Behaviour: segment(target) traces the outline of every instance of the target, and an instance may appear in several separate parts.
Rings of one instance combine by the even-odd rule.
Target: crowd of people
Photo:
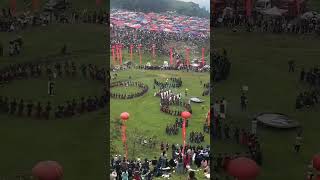
[[[166,127],[166,134],[169,135],[177,135],[179,132],[179,128],[182,128],[183,124],[183,120],[181,117],[180,119],[177,117],[174,124],[170,124],[169,126],[169,123]],[[185,127],[187,128],[189,125],[189,121],[187,118],[186,121]]]
[[[212,58],[212,62],[213,64],[211,65],[213,70],[212,71],[212,75],[215,81],[219,82],[217,81],[225,80],[227,79],[230,73],[231,65],[231,61],[230,63],[228,56],[227,57],[227,52],[224,48],[222,54],[216,50],[214,50],[213,54],[211,58]]]
[[[119,87],[119,86],[122,87],[127,88],[131,86],[139,87],[140,91],[133,93],[126,94],[114,92],[110,92],[110,97],[114,98],[123,99],[132,99],[134,98],[143,96],[144,94],[148,92],[148,86],[141,82],[125,81],[123,81],[119,82],[113,82],[110,87],[110,88]]]
[[[113,180],[136,179],[145,179],[149,180],[154,178],[152,177],[170,177],[174,171],[178,174],[185,174],[188,172],[194,179],[195,177],[194,171],[191,167],[191,165],[195,165],[199,168],[203,168],[206,174],[210,174],[210,147],[196,146],[191,146],[187,145],[185,149],[185,153],[183,155],[181,152],[183,148],[182,145],[172,144],[171,148],[172,156],[168,158],[168,151],[170,145],[166,144],[166,149],[164,144],[162,142],[162,152],[159,158],[155,157],[152,159],[145,158],[143,162],[140,158],[133,160],[127,160],[119,155],[112,156],[110,165],[111,169],[110,179]]]
[[[154,79],[154,90],[157,85],[160,89],[165,89],[178,88],[182,86],[182,82],[181,78],[172,77],[165,80],[167,81],[164,82],[159,81],[156,79]]]
[[[198,144],[201,143],[205,141],[205,137],[203,133],[199,132],[195,132],[194,131],[190,132],[190,134],[189,139],[190,143],[194,143]]]
[[[67,100],[65,104],[63,105],[52,104],[50,101],[45,103],[38,101],[30,100],[27,98],[4,97],[0,96],[0,112],[2,113],[14,115],[42,118],[49,119],[52,115],[56,118],[70,117],[81,113],[94,111],[105,107],[107,103],[107,96],[106,91],[103,90],[102,96],[86,97],[82,97],[78,99]],[[64,66],[62,62],[50,63],[30,63],[10,65],[10,66],[0,69],[0,85],[4,86],[9,84],[13,81],[19,79],[38,78],[43,75],[49,79],[49,81],[53,81],[57,78],[63,78],[63,76],[75,76],[78,69],[74,62],[65,61]],[[87,74],[90,74],[92,80],[97,80],[105,83],[107,75],[105,69],[92,64],[81,64],[82,77],[87,78]]]
[[[49,12],[43,11],[35,13],[31,13],[30,11],[25,11],[21,13],[13,14],[10,9],[4,9],[4,7],[0,13],[0,32],[17,32],[31,26],[47,25],[51,23],[73,23],[71,24],[80,23],[88,23],[105,24],[105,23],[109,24],[109,13],[102,11],[103,10],[90,11],[86,9],[68,9],[63,11]]]
[[[306,72],[307,71],[303,68],[301,69],[300,76],[300,81],[303,82],[307,83],[308,84],[312,87],[315,88],[319,88],[320,86],[320,72],[319,67],[315,66],[312,68],[310,68],[310,70]]]
[[[212,24],[216,27],[220,27],[229,28],[236,32],[241,29],[243,29],[249,32],[261,32],[280,33],[303,34],[316,34],[320,35],[320,20],[313,18],[303,18],[299,17],[293,18],[287,18],[283,16],[270,16],[257,13],[253,13],[252,18],[248,19],[244,15],[240,14],[229,14],[222,17],[222,14],[218,17],[212,19]]]

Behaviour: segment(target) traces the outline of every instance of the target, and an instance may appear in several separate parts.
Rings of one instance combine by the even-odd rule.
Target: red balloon
[[[182,118],[187,119],[191,117],[191,113],[187,111],[185,111],[181,113]]]
[[[129,119],[129,113],[125,112],[123,112],[124,113],[121,113],[120,117],[122,120],[126,120],[125,121]]]
[[[313,165],[313,169],[314,168],[319,171],[320,171],[320,154],[317,154],[319,155],[315,155],[313,158],[313,162],[312,160]]]
[[[60,164],[55,161],[42,161],[38,163],[37,163],[32,170],[32,175],[38,179],[39,180],[61,180],[63,176],[63,170]]]
[[[248,158],[243,157],[239,157],[230,161],[228,166],[227,169],[228,174],[239,179],[240,180],[250,180],[254,179],[259,175],[260,169],[256,162]]]

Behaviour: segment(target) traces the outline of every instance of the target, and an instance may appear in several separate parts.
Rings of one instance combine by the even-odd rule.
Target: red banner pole
[[[112,46],[112,56],[113,64],[115,65],[116,64],[115,55],[115,46]]]
[[[155,59],[155,44],[152,45],[153,55],[153,59]]]
[[[122,65],[122,44],[120,44],[119,47],[119,51],[120,61],[120,65]]]
[[[16,5],[16,0],[10,0],[10,8],[12,15],[15,15],[16,13],[16,9],[17,3]]]
[[[182,134],[183,138],[182,136],[183,140],[183,149],[182,151],[183,155],[185,151],[186,139],[186,120],[184,117],[183,122],[182,130]]]
[[[204,67],[205,63],[205,56],[204,58],[205,54],[205,48],[202,48],[202,64]]]
[[[133,45],[131,43],[130,48],[130,56],[132,62],[133,60]]]
[[[173,50],[174,49],[170,48],[170,65],[174,64],[173,63]]]
[[[139,51],[140,61],[140,66],[142,63],[142,58],[141,49],[142,45],[140,43],[139,47]]]

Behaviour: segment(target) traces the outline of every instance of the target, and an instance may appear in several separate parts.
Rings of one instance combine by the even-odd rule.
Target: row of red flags
[[[117,45],[112,46],[111,51],[112,49],[112,59],[114,64],[116,64],[118,59],[120,65],[122,65],[123,58],[122,53],[123,46],[121,44],[117,44]],[[189,53],[190,55],[190,50],[191,49],[187,48],[185,50],[186,63],[189,67],[190,63],[190,58]],[[141,52],[142,44],[138,45],[139,59],[140,64],[142,64],[142,54]],[[202,61],[203,67],[205,64],[205,48],[202,48]],[[173,48],[170,48],[170,65],[174,64],[173,63]],[[134,46],[132,45],[130,45],[130,60],[133,61],[133,50]],[[156,56],[155,53],[155,51],[156,47],[154,43],[152,46],[152,56],[154,60]]]
[[[16,13],[17,5],[17,0],[10,0],[9,5],[10,5],[10,9],[13,15]],[[32,7],[33,11],[35,11],[39,10],[40,0],[32,0]],[[101,6],[103,2],[103,0],[96,0],[96,6]]]

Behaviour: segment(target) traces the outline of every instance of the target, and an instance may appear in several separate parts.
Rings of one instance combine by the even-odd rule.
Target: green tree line
[[[134,11],[147,12],[154,12],[158,13],[168,11],[175,11],[180,14],[190,16],[195,16],[199,17],[208,18],[210,17],[210,13],[204,8],[201,8],[198,4],[191,2],[186,2],[175,0],[111,0],[111,8],[118,8],[130,10]]]

